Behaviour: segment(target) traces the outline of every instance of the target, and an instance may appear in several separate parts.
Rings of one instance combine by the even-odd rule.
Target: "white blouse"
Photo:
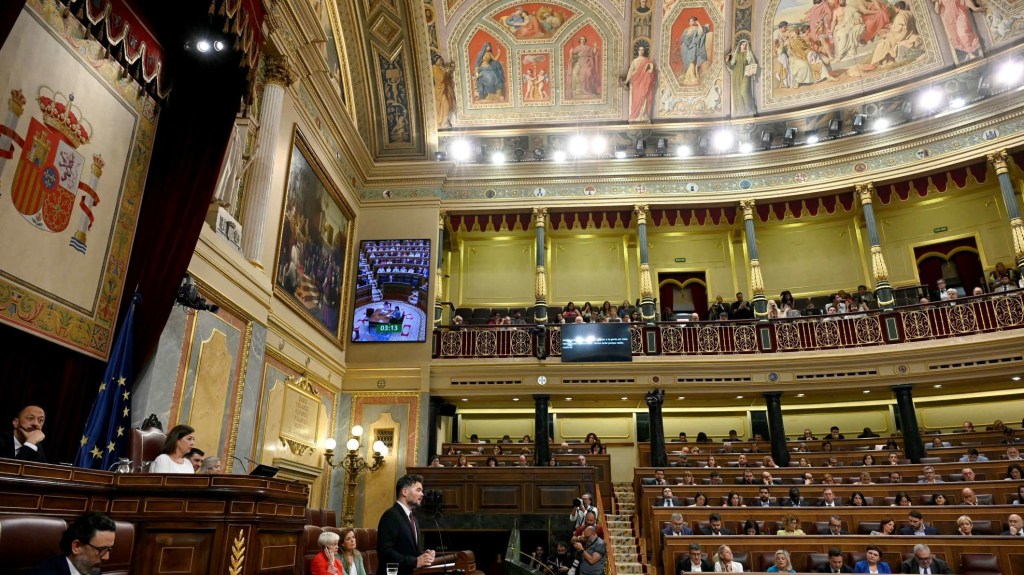
[[[180,464],[174,462],[168,454],[161,454],[152,462],[148,470],[149,473],[159,473],[192,474],[196,473],[192,464],[187,458]]]

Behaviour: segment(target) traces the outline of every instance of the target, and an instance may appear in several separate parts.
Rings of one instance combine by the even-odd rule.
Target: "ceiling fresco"
[[[468,130],[507,129],[528,131],[559,126],[617,126],[623,134],[638,129],[651,133],[689,121],[757,118],[757,122],[792,121],[805,110],[816,110],[808,125],[829,121],[821,109],[924,80],[1020,44],[1024,37],[1024,2],[1017,0],[298,0],[309,5],[322,29],[324,65],[342,101],[342,112],[353,121],[375,160],[426,158],[435,142]]]

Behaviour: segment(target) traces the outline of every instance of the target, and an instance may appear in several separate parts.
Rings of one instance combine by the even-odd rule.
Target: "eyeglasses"
[[[83,543],[88,546],[93,548],[98,554],[98,555],[102,556],[112,552],[115,548],[115,546],[99,547],[87,542]]]

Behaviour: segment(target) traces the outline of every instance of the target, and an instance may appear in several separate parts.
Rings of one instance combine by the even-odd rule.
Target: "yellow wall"
[[[460,295],[457,301],[464,307],[507,306],[525,305],[534,301],[534,293],[536,258],[536,242],[533,236],[524,234],[516,236],[502,236],[495,238],[481,237],[467,238],[458,242]]]
[[[742,253],[736,254],[733,248],[733,235],[730,229],[714,229],[706,231],[697,227],[694,231],[675,231],[659,228],[648,235],[649,262],[652,270],[652,281],[657,284],[659,273],[674,272],[704,272],[708,287],[708,293],[711,300],[720,293],[727,301],[731,301],[737,291],[748,291],[743,278],[746,274],[742,272],[738,278],[733,269],[741,270],[746,268],[742,261]],[[675,258],[686,258],[686,262],[675,262]]]
[[[780,292],[787,289],[799,294],[827,293],[840,288],[852,291],[855,286],[867,282],[861,262],[856,225],[853,213],[841,218],[806,218],[802,221],[770,222],[766,224],[755,223],[760,261],[767,297],[776,298]]]

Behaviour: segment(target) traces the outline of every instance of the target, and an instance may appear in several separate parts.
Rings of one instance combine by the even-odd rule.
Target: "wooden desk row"
[[[194,475],[116,474],[64,466],[28,463],[0,458],[0,514],[51,517],[72,520],[86,511],[104,512],[119,521],[131,522],[135,527],[135,547],[132,555],[130,572],[139,575],[155,574],[172,567],[178,573],[201,575],[209,573],[300,573],[301,539],[305,522],[308,486],[292,482],[241,475]]]
[[[1012,537],[976,537],[932,536],[924,538],[909,536],[876,537],[856,536],[833,537],[823,536],[784,537],[772,536],[731,536],[719,537],[702,536],[698,537],[668,538],[658,565],[658,575],[666,575],[674,573],[677,560],[688,556],[688,544],[697,542],[709,557],[715,553],[720,545],[728,545],[733,551],[735,560],[745,563],[745,570],[765,571],[770,564],[766,563],[779,548],[790,552],[793,566],[801,572],[810,572],[812,560],[820,563],[831,546],[840,548],[846,557],[846,564],[852,568],[855,562],[863,559],[866,546],[872,544],[882,548],[882,560],[889,564],[893,572],[900,573],[900,563],[911,556],[914,545],[925,542],[935,556],[946,561],[953,572],[986,572],[978,567],[996,567],[994,572],[1009,575],[1024,575],[1024,546]],[[993,558],[997,565],[990,563]]]
[[[593,493],[597,479],[597,467],[480,467],[449,469],[445,468],[423,467],[408,468],[408,473],[423,475],[424,490],[436,490],[441,492],[444,512],[455,514],[488,513],[493,514],[565,514],[567,518],[572,508],[572,500],[585,492]]]
[[[790,452],[790,466],[796,466],[802,456],[813,466],[825,466],[831,458],[835,458],[841,465],[862,465],[863,458],[868,454],[872,455],[876,465],[887,461],[889,452],[885,450],[866,451]],[[728,450],[724,452],[707,452],[703,450],[700,454],[689,454],[685,455],[669,450],[667,454],[667,460],[670,466],[705,465],[710,455],[714,457],[718,465],[724,467],[735,466],[741,452],[737,450]],[[939,462],[956,462],[967,453],[967,447],[945,447],[926,449],[924,458],[933,459],[938,458]],[[992,461],[1005,458],[1008,445],[977,446],[978,452]],[[770,452],[761,451],[756,453],[745,453],[749,465],[761,465],[765,457],[770,456]],[[644,467],[650,467],[650,457],[641,458]],[[905,455],[900,450],[899,455],[901,460],[906,461]],[[727,450],[720,446],[719,450]],[[1024,448],[1024,444],[1017,447]]]
[[[884,501],[885,497],[894,495],[898,491],[906,492],[914,503],[919,502],[921,497],[935,493],[941,493],[953,501],[960,501],[960,491],[965,487],[970,487],[979,495],[985,494],[990,495],[996,504],[1007,504],[1016,493],[1020,482],[1004,481],[977,481],[975,482],[952,482],[932,484],[906,483],[902,484],[844,485],[830,486],[840,501],[847,501],[853,492],[859,492],[878,501]],[[716,502],[733,491],[739,493],[746,501],[757,498],[759,486],[753,485],[711,485],[709,486],[697,486],[686,491],[673,491],[673,495],[691,497],[698,491],[705,494],[710,502]],[[661,496],[661,488],[657,486],[642,486],[642,497],[637,497],[637,509],[642,525],[648,525],[653,504],[656,498]],[[812,504],[820,497],[822,489],[827,486],[817,485],[799,487],[801,496]],[[780,499],[788,496],[789,486],[774,486],[771,495]]]
[[[790,508],[786,507],[769,507],[726,508],[718,507],[686,508],[654,508],[646,531],[649,536],[645,538],[654,558],[659,556],[663,545],[667,545],[670,538],[661,538],[660,531],[670,522],[672,513],[681,513],[688,526],[696,534],[700,534],[700,528],[707,526],[710,514],[717,513],[722,517],[722,525],[736,534],[742,534],[743,523],[749,519],[758,521],[764,534],[773,534],[780,528],[783,517],[793,513],[800,521],[802,530],[809,536],[814,535],[827,528],[829,517],[834,514],[842,517],[843,527],[852,535],[867,535],[874,530],[878,530],[881,519],[893,519],[898,529],[907,524],[908,511],[915,509],[922,511],[926,524],[936,527],[944,536],[957,534],[957,519],[963,515],[971,516],[980,536],[986,532],[997,535],[1007,528],[1006,520],[1010,514],[1024,511],[1020,506],[1004,505],[982,506],[962,506],[874,507],[839,507],[835,508],[813,507]]]

